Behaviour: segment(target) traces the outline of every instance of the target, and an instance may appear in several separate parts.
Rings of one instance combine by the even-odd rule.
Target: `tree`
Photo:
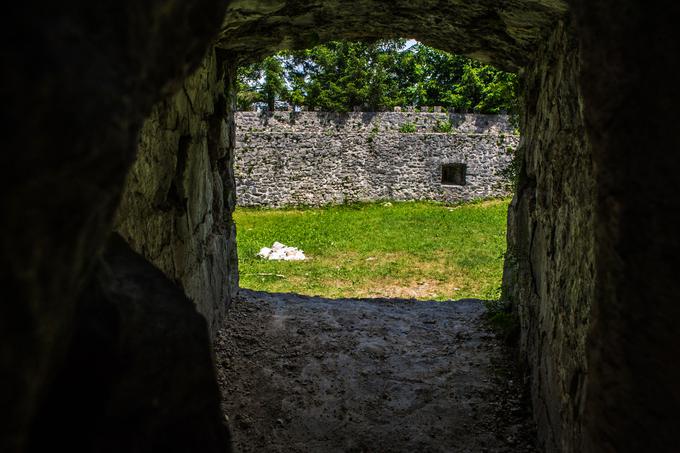
[[[263,67],[263,75],[264,81],[261,90],[263,96],[263,100],[267,103],[269,111],[275,111],[275,102],[281,98],[286,97],[287,92],[283,67],[280,60],[276,56],[264,58]]]
[[[286,99],[288,93],[286,81],[286,75],[280,56],[271,56],[266,58],[261,62],[246,66],[239,69],[237,79],[237,105],[242,109],[248,108],[255,102],[265,102],[271,112],[275,109],[276,100]]]
[[[237,106],[239,110],[248,110],[252,104],[259,101],[261,97],[258,86],[261,70],[261,64],[253,64],[239,68],[237,75],[237,81],[236,85],[237,89],[236,98]]]
[[[406,48],[406,39],[365,42],[340,41],[330,42],[305,51],[281,53],[258,64],[243,68],[239,74],[240,101],[247,102],[257,98],[266,102],[272,109],[276,100],[285,100],[294,105],[305,105],[313,109],[343,112],[359,107],[363,110],[378,111],[406,105],[421,106],[440,105],[455,111],[488,113],[513,112],[515,108],[517,77],[513,74],[506,73],[463,56],[450,54],[419,44]]]

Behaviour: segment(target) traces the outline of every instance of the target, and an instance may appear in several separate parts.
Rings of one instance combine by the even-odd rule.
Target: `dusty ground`
[[[355,299],[333,300],[287,294],[273,294],[244,290],[228,315],[224,329],[216,338],[218,373],[224,397],[223,407],[233,431],[237,452],[533,452],[533,433],[519,383],[503,349],[483,320],[484,307],[480,301],[422,302],[394,299]]]

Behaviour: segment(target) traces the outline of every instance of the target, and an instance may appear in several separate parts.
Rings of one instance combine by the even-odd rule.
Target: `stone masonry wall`
[[[270,114],[238,112],[236,116],[237,136],[235,155],[235,174],[237,185],[237,204],[247,206],[321,205],[363,201],[392,200],[430,200],[453,202],[508,195],[510,187],[502,172],[509,164],[519,140],[506,116],[439,114],[406,112],[341,114],[318,112],[277,112]],[[465,185],[442,184],[442,164],[462,163],[467,166]],[[437,122],[450,121],[454,127],[450,133],[435,133]],[[399,133],[400,126],[407,123],[415,125],[416,133]]]
[[[196,304],[199,312],[205,316],[212,331],[221,319],[228,303],[237,291],[238,281],[235,229],[231,220],[234,203],[231,148],[230,143],[232,132],[225,94],[223,61],[213,49],[207,56],[198,70],[184,82],[183,86],[175,96],[156,105],[145,123],[140,136],[137,160],[128,176],[126,189],[118,212],[115,228],[137,252],[144,256],[178,284]]]
[[[517,192],[509,210],[508,227],[508,254],[505,261],[504,282],[504,297],[512,301],[521,323],[521,348],[531,379],[533,405],[540,439],[546,451],[574,452],[583,450],[581,443],[586,381],[588,375],[587,348],[591,302],[594,298],[595,272],[594,210],[596,189],[591,149],[585,135],[581,93],[578,80],[581,63],[576,40],[567,24],[559,24],[536,56],[536,63],[526,71],[523,80],[525,110],[522,120],[522,139],[518,153],[523,156]]]

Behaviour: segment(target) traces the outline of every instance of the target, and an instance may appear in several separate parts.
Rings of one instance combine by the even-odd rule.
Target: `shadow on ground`
[[[223,407],[232,427],[236,452],[534,452],[533,429],[512,361],[484,320],[485,309],[481,300],[427,302],[399,299],[328,299],[290,294],[273,294],[242,289],[215,341],[218,374],[223,394]]]

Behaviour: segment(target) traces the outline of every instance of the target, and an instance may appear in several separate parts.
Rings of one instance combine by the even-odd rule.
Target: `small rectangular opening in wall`
[[[462,186],[466,184],[466,179],[467,165],[463,163],[448,163],[446,164],[442,164],[441,170],[442,176],[442,185],[457,185]]]

